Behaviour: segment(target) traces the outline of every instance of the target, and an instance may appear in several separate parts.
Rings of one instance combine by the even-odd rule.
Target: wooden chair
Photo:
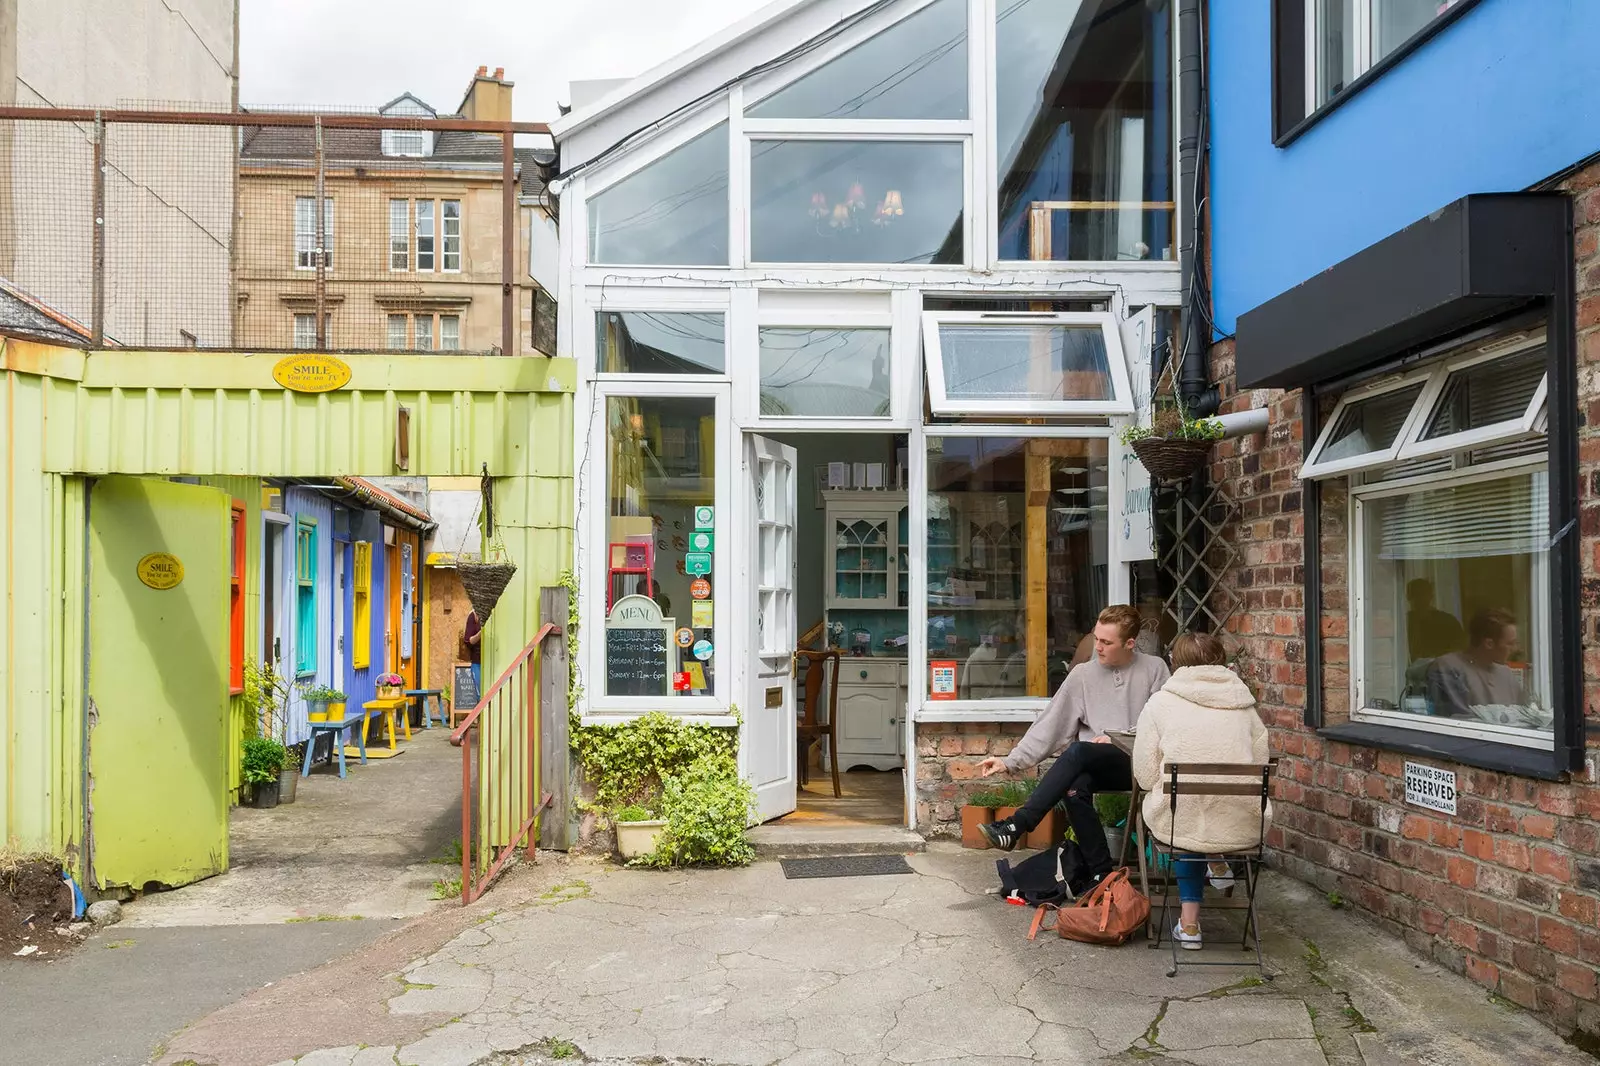
[[[1267,978],[1261,951],[1256,895],[1260,869],[1265,862],[1265,834],[1273,763],[1190,763],[1168,762],[1163,765],[1162,793],[1168,797],[1169,825],[1168,839],[1172,836],[1180,796],[1230,796],[1259,798],[1260,822],[1258,838],[1253,845],[1209,855],[1244,867],[1245,900],[1236,899],[1229,888],[1225,899],[1202,901],[1202,909],[1241,909],[1246,912],[1241,947],[1245,952],[1254,949],[1258,971]],[[1153,829],[1141,815],[1141,821],[1153,852],[1173,864],[1188,853],[1158,839],[1160,817]],[[1169,935],[1168,916],[1169,906],[1176,901],[1177,885],[1174,875],[1162,891],[1161,916],[1155,944],[1158,948],[1162,937]],[[1172,963],[1167,976],[1175,977],[1180,966],[1235,966],[1249,963],[1209,960],[1180,961],[1180,947],[1176,940],[1171,940]],[[1182,780],[1182,776],[1207,776],[1207,781]]]
[[[832,774],[834,797],[840,798],[842,793],[837,745],[837,695],[840,652],[836,649],[817,651],[800,649],[793,653],[794,662],[805,661],[807,665],[802,690],[802,712],[797,725],[798,738],[797,753],[799,781],[803,784],[808,781],[808,756],[810,748],[820,739],[826,739]],[[822,701],[822,689],[826,682],[828,703],[826,721],[819,720]],[[825,676],[831,664],[831,676]]]

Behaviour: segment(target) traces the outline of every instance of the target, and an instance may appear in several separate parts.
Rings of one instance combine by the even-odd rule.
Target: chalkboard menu
[[[606,652],[607,694],[615,696],[669,696],[669,667],[671,652],[667,631],[662,628],[609,628],[606,632]]]
[[[477,682],[473,675],[471,665],[467,663],[459,663],[455,665],[455,678],[452,690],[453,696],[452,704],[453,710],[464,714],[471,711],[481,699]]]

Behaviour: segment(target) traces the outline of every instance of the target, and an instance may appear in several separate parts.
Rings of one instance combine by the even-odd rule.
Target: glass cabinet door
[[[833,528],[835,598],[840,601],[888,604],[891,559],[888,518],[844,515],[834,517]]]
[[[909,506],[902,506],[898,513],[896,549],[897,563],[897,607],[908,608],[909,578]]]

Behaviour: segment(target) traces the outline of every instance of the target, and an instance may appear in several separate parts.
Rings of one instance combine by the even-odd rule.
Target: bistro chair
[[[1238,900],[1229,889],[1223,899],[1202,901],[1202,909],[1238,909],[1246,911],[1241,947],[1245,952],[1254,949],[1258,971],[1267,978],[1260,942],[1256,894],[1260,870],[1265,860],[1265,837],[1272,763],[1167,763],[1163,767],[1162,793],[1168,797],[1169,839],[1173,836],[1180,797],[1207,796],[1259,797],[1260,829],[1254,845],[1200,857],[1202,862],[1214,857],[1244,868],[1245,899]],[[1161,841],[1149,829],[1149,819],[1139,818],[1153,854],[1164,858],[1175,874],[1177,860],[1188,852]],[[1162,894],[1160,919],[1155,946],[1159,948],[1162,937],[1169,936],[1169,908],[1176,900],[1177,886],[1175,876],[1169,878]],[[1180,966],[1235,966],[1249,963],[1217,959],[1182,961],[1179,942],[1171,940],[1172,963],[1167,976],[1175,977]],[[1207,777],[1206,781],[1181,780],[1198,775]]]
[[[802,693],[802,706],[797,726],[798,737],[797,748],[798,773],[801,784],[808,782],[808,755],[811,747],[819,740],[826,740],[831,769],[834,797],[840,798],[842,793],[837,745],[837,691],[841,654],[836,648],[822,651],[800,649],[794,652],[792,662],[806,662]],[[823,686],[826,682],[828,704],[825,722],[820,717]]]

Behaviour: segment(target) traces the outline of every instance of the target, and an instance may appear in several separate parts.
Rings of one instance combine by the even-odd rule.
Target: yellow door
[[[94,482],[90,498],[89,674],[90,876],[97,886],[182,885],[223,871],[227,868],[226,727],[228,703],[229,496],[215,488],[130,477],[106,477]]]

